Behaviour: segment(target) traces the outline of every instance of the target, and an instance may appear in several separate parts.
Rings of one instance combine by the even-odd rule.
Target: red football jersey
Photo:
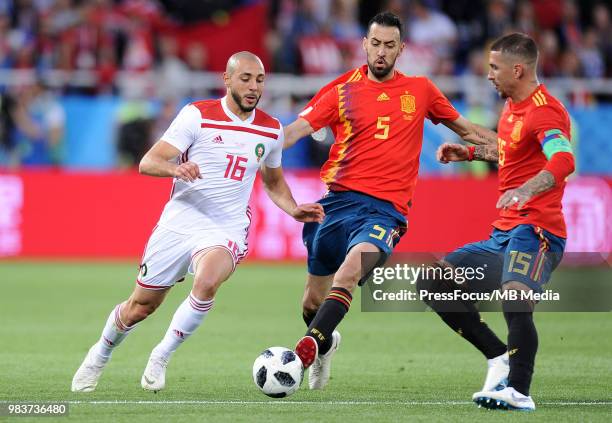
[[[362,65],[364,66],[358,68],[352,69],[343,74],[320,89],[316,94],[307,104],[304,109],[306,110],[310,107],[315,105],[318,100],[330,90],[335,88],[338,84],[356,81],[367,77],[367,65]]]
[[[515,104],[509,98],[506,102],[498,123],[499,177],[499,187],[500,195],[506,191],[520,186],[537,174],[546,166],[547,160],[542,147],[544,143],[557,138],[570,140],[570,118],[564,106],[555,98],[549,94],[544,85],[540,85],[527,99]],[[531,224],[542,228],[560,237],[567,237],[561,202],[565,185],[564,181],[550,190],[535,196],[519,210],[514,206],[500,211],[500,218],[494,222],[493,226],[501,230],[509,230],[520,224]]]
[[[329,91],[335,89],[338,84],[352,82],[360,80],[367,77],[367,65],[362,65],[364,66],[358,68],[352,69],[343,74],[320,89],[315,95],[307,104],[304,108],[304,111],[300,115],[304,114],[309,112],[309,109],[313,107],[319,100],[322,97]],[[331,129],[335,138],[337,135],[335,131],[337,129],[333,126]]]
[[[399,212],[406,215],[411,202],[417,178],[425,117],[436,124],[443,120],[455,121],[460,116],[448,100],[430,80],[424,77],[410,77],[396,71],[392,79],[384,82],[376,82],[364,77],[356,77],[349,82],[337,85],[322,96],[311,108],[307,108],[300,116],[308,121],[315,131],[329,125],[336,136],[327,161],[321,169],[321,178],[332,191],[358,191],[392,203]],[[362,76],[367,71],[363,67]]]

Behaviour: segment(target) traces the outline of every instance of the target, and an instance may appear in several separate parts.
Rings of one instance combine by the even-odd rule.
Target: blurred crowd
[[[429,75],[482,76],[486,72],[485,51],[490,41],[510,31],[523,31],[535,37],[540,46],[540,74],[545,77],[612,78],[612,25],[610,1],[592,0],[267,0],[0,0],[0,163],[52,164],[60,161],[57,151],[62,137],[65,113],[54,94],[71,93],[94,95],[119,93],[116,75],[121,71],[153,72],[157,77],[156,93],[143,92],[135,83],[127,86],[137,93],[118,111],[118,147],[127,163],[135,162],[148,146],[138,142],[144,132],[154,139],[173,116],[182,98],[205,97],[211,94],[197,89],[194,75],[210,70],[209,47],[204,40],[194,39],[179,45],[175,30],[184,25],[202,22],[218,22],[219,31],[231,31],[231,14],[242,6],[267,5],[267,22],[261,22],[270,71],[300,74],[337,74],[364,63],[361,42],[369,19],[380,10],[391,10],[405,21],[407,49],[397,66],[404,72]],[[53,92],[44,76],[53,70],[82,72],[90,79],[90,83],[71,85],[72,80],[62,84],[53,83]],[[1,77],[8,70],[26,70],[41,78],[10,86]],[[141,102],[148,96],[161,99],[154,114]],[[472,98],[481,99],[482,95],[473,89]],[[122,88],[120,95],[130,97],[130,92]]]
[[[309,47],[304,39],[331,39],[338,45],[337,56],[340,60],[328,66],[346,68],[345,60],[352,61],[352,46],[363,36],[368,18],[381,9],[391,10],[403,18],[407,30],[406,40],[413,53],[423,55],[422,50],[430,51],[430,65],[426,72],[431,75],[459,75],[467,68],[471,54],[483,50],[490,41],[508,32],[519,31],[531,34],[539,43],[541,51],[541,74],[546,77],[579,77],[594,78],[612,76],[612,22],[610,18],[610,2],[583,0],[388,0],[384,2],[371,2],[352,0],[322,0],[276,1],[274,28],[270,36],[276,69],[294,72],[309,71]]]
[[[89,91],[93,93],[109,93],[115,89],[115,75],[118,70],[137,71],[146,71],[165,64],[166,52],[170,49],[169,55],[173,55],[171,42],[156,35],[173,23],[173,18],[156,0],[0,0],[0,69],[33,69],[40,75],[50,70],[79,71],[90,71],[95,77],[96,82]],[[197,71],[207,70],[200,45],[195,44],[180,61],[183,66],[192,67]]]
[[[612,76],[612,26],[609,1],[593,0],[391,0],[376,2],[360,0],[259,0],[268,5],[266,45],[272,59],[272,71],[299,73],[339,73],[363,59],[358,50],[368,19],[382,9],[390,10],[402,17],[406,25],[406,40],[414,54],[430,55],[430,75],[461,74],[468,66],[470,54],[483,49],[489,41],[507,32],[516,30],[533,34],[541,48],[541,74],[546,77],[565,76],[593,78]],[[148,70],[161,67],[178,67],[194,70],[207,70],[206,46],[195,41],[187,48],[178,50],[172,37],[172,25],[191,22],[198,18],[204,20],[226,19],[233,9],[259,1],[117,0],[0,0],[0,69],[34,69],[41,72],[51,69],[92,71],[97,74],[96,92],[112,91],[114,75],[118,70]]]

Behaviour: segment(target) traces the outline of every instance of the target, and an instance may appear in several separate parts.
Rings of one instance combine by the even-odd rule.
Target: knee
[[[502,301],[502,307],[505,313],[519,313],[521,314],[534,312],[535,302],[528,298],[526,294],[530,292],[531,288],[521,282],[513,281],[508,281],[502,287],[502,289],[507,298]]]
[[[506,319],[509,324],[515,317],[520,316],[520,318],[532,319],[532,314],[534,310],[534,305],[532,301],[526,300],[515,300],[502,300],[502,309],[504,313]]]
[[[428,278],[423,275],[419,275],[416,281],[415,286],[417,293],[420,294],[423,292],[432,292],[436,290],[439,286],[440,281],[434,278]]]
[[[210,276],[206,276],[202,275],[197,277],[194,282],[193,291],[196,297],[200,300],[209,300],[214,298],[218,289],[223,281],[216,278]]]
[[[445,281],[441,278],[434,277],[437,269],[442,269],[442,266],[438,263],[436,263],[431,266],[434,270],[431,275],[428,273],[421,273],[417,278],[415,286],[417,294],[428,306],[431,302],[427,294],[432,293],[436,293],[442,291],[444,288],[442,284]]]

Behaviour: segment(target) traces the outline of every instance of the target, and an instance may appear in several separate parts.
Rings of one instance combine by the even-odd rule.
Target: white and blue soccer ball
[[[300,359],[292,350],[282,347],[270,347],[261,353],[256,359],[253,366],[253,378],[255,383],[265,395],[275,398],[281,398],[292,395],[299,387],[303,379],[304,370],[303,365]]]

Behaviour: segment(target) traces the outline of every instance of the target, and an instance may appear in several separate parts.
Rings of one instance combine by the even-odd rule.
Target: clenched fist
[[[307,203],[296,206],[294,210],[290,213],[294,219],[300,222],[315,222],[322,223],[325,216],[324,210],[320,203]]]
[[[196,180],[202,178],[199,167],[196,163],[188,161],[181,164],[176,167],[174,171],[174,177],[182,180],[186,182],[192,182]]]
[[[438,149],[436,153],[437,160],[442,163],[447,163],[451,162],[464,161],[468,160],[469,154],[468,149],[465,145],[459,144],[447,143],[443,143]]]

